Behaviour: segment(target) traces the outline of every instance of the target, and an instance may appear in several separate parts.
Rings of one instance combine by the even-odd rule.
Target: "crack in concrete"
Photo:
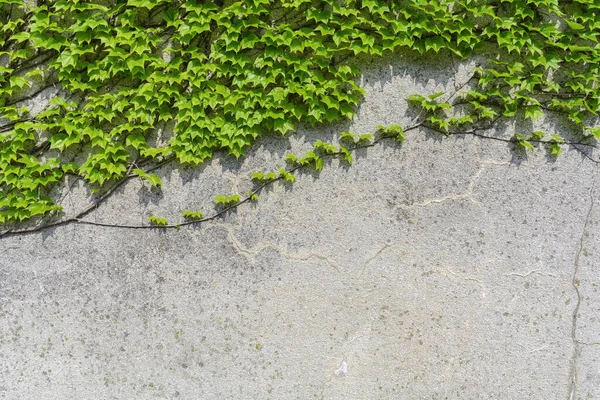
[[[599,346],[600,344],[600,342],[585,342],[577,340],[576,342],[580,345],[585,346]]]
[[[579,290],[579,281],[577,277],[580,259],[588,226],[590,221],[594,204],[594,194],[597,177],[596,169],[594,175],[590,191],[590,205],[584,223],[582,234],[579,240],[579,247],[575,255],[573,273],[571,283],[577,295],[577,300],[573,311],[572,318],[571,338],[574,347],[570,362],[569,385],[567,400],[574,400],[577,392],[578,374],[577,368],[578,360],[581,355],[581,345],[584,344],[577,339],[577,330],[578,314],[581,302],[581,294]]]
[[[509,162],[504,162],[490,160],[486,161],[481,161],[481,166],[472,177],[465,191],[466,192],[446,196],[439,198],[429,199],[419,203],[413,203],[409,205],[404,204],[399,207],[409,209],[415,207],[424,207],[433,204],[437,204],[449,201],[467,200],[472,203],[483,209],[483,204],[473,198],[473,194],[474,186],[481,176],[481,175],[489,166],[496,165],[509,165]]]
[[[360,278],[370,263],[374,261],[382,252],[389,248],[390,248],[390,244],[386,244],[372,256],[367,259],[364,263],[360,271],[359,276]]]
[[[454,271],[448,266],[445,267],[446,271],[447,271],[452,275],[461,280],[466,281],[470,281],[474,282],[480,287],[482,299],[486,297],[485,290],[485,286],[480,280],[475,278],[471,276],[465,276]]]
[[[504,274],[504,276],[515,276],[523,278],[527,277],[533,274],[538,274],[544,276],[550,276],[556,278],[556,275],[542,271],[541,269],[537,269],[529,272],[525,274],[514,273]]]
[[[309,253],[301,253],[293,254],[273,243],[268,242],[264,243],[260,243],[256,246],[252,248],[249,248],[243,245],[235,236],[231,228],[221,225],[213,225],[214,227],[221,228],[227,231],[227,238],[231,245],[239,254],[243,255],[250,260],[255,260],[256,256],[267,248],[271,248],[278,252],[285,259],[297,261],[307,261],[313,258],[319,259],[324,261],[339,273],[341,269],[339,265],[333,261],[327,256],[311,252]]]
[[[545,267],[543,261],[543,256],[541,246],[538,246],[539,268],[535,269],[523,274],[515,272],[504,274],[504,276],[514,276],[518,277],[523,278],[529,277],[530,275],[537,274],[543,276],[547,276],[557,278],[557,275],[545,271]]]
[[[531,354],[540,351],[544,350],[550,347],[549,345],[544,345],[541,347],[530,350],[527,351],[528,354]],[[524,349],[528,350],[527,349],[527,347],[522,344],[517,342],[516,344]]]

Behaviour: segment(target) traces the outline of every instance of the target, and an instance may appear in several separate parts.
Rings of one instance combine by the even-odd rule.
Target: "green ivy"
[[[239,203],[240,202],[240,198],[239,194],[234,194],[229,196],[221,195],[215,197],[215,203],[222,206],[226,208],[229,208]]]
[[[591,143],[600,137],[600,127],[594,124],[600,110],[600,4],[595,0],[473,0],[451,1],[427,0],[255,0],[225,1],[105,0],[101,1],[51,0],[40,2],[0,0],[0,224],[9,224],[59,212],[62,208],[50,194],[70,176],[85,180],[95,192],[104,193],[135,176],[154,187],[162,186],[160,178],[151,171],[171,161],[194,166],[209,160],[217,150],[239,158],[254,141],[266,132],[290,133],[300,124],[323,124],[352,118],[364,92],[356,82],[360,70],[352,63],[357,55],[375,57],[398,51],[445,54],[464,59],[476,54],[497,54],[479,67],[469,85],[451,100],[441,101],[443,94],[409,96],[408,101],[422,113],[421,127],[448,135],[480,131],[502,118],[522,118],[535,121],[549,113],[558,113],[574,123],[581,142]],[[340,133],[338,144],[319,141],[305,155],[287,155],[290,169],[253,173],[252,178],[260,187],[282,179],[293,184],[296,169],[307,167],[321,170],[327,157],[337,157],[351,164],[352,150],[389,138],[403,142],[408,128],[393,125],[379,128],[375,134]],[[556,133],[535,132],[517,133],[510,141],[526,151],[542,143],[556,157],[569,142]],[[44,110],[34,115],[22,104],[49,87],[59,91]],[[217,196],[214,202],[227,208],[246,201],[237,196]],[[187,210],[183,215],[189,222],[202,220],[204,214]],[[152,225],[166,226],[168,221],[153,216],[148,219]],[[248,199],[257,200],[257,191],[251,191]]]
[[[151,224],[155,226],[164,226],[168,225],[168,222],[166,218],[159,217],[153,216],[149,216],[148,219]]]
[[[199,211],[195,211],[185,210],[182,214],[185,219],[189,221],[198,221],[203,219],[204,215],[203,213]]]

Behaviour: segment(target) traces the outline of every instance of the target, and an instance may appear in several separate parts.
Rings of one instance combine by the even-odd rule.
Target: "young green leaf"
[[[197,221],[202,220],[203,216],[204,216],[202,212],[198,211],[196,211],[185,210],[182,214],[184,218],[190,221]]]
[[[162,181],[161,180],[157,175],[151,173],[144,175],[144,179],[150,183],[153,187],[159,187],[162,185]]]
[[[152,225],[157,226],[164,226],[168,225],[168,222],[166,218],[164,218],[153,216],[149,216],[148,219]]]
[[[550,151],[552,156],[559,156],[562,152],[562,147],[557,143],[550,143],[549,145]]]

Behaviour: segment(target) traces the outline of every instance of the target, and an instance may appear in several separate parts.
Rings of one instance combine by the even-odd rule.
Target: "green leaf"
[[[226,204],[227,202],[227,196],[221,195],[219,195],[215,197],[215,203],[218,204]]]
[[[432,94],[428,96],[427,96],[430,100],[434,100],[439,97],[444,95],[446,93],[444,92],[439,92]]]
[[[539,106],[535,105],[529,105],[525,107],[525,118],[529,118],[533,121],[535,121],[540,117],[544,115]]]
[[[550,152],[552,156],[559,156],[562,152],[562,147],[557,143],[551,143],[550,145],[549,143]]]
[[[347,131],[345,132],[340,133],[340,141],[345,141],[349,142],[354,143],[356,142],[355,135],[352,133]]]
[[[528,137],[525,135],[521,133],[517,132],[515,132],[515,142],[517,146],[519,146],[525,150],[532,149],[534,149],[534,146],[528,141]]]
[[[290,183],[294,183],[296,179],[294,175],[294,174],[289,172],[284,169],[280,169],[279,172],[281,177],[283,177],[285,181],[289,182]]]
[[[65,149],[68,145],[68,141],[69,137],[67,134],[56,134],[49,138],[51,144],[50,148],[53,149],[57,149],[61,151]]]
[[[198,221],[203,219],[204,215],[202,212],[198,211],[193,212],[189,210],[186,210],[182,213],[184,218],[191,221]]]
[[[144,175],[144,179],[150,183],[153,187],[159,187],[162,185],[162,181],[161,180],[157,175],[151,173]]]
[[[127,136],[126,142],[126,146],[129,146],[138,149],[145,147],[147,147],[146,140],[144,136],[142,134],[138,133],[134,133]]]
[[[408,97],[408,101],[409,101],[416,104],[421,105],[426,101],[426,98],[422,96],[417,94],[413,94]]]
[[[358,137],[358,142],[361,142],[366,143],[371,142],[374,138],[372,134],[359,134]]]
[[[600,125],[599,127],[589,128],[587,128],[590,133],[597,139],[600,140]]]
[[[63,172],[68,173],[75,173],[78,171],[79,167],[76,163],[72,162],[68,163],[62,164],[61,169],[62,167]]]
[[[294,126],[292,122],[288,120],[280,119],[278,119],[274,121],[274,129],[282,134],[286,134],[287,132],[292,131],[294,130]]]
[[[31,83],[25,78],[21,76],[16,76],[14,75],[10,77],[10,85],[11,87],[21,89],[25,87],[31,86]]]
[[[584,30],[585,28],[585,26],[574,21],[567,19],[565,19],[565,21],[569,27],[573,30],[577,31]]]
[[[168,222],[166,218],[164,218],[153,216],[149,216],[148,219],[152,225],[159,226],[164,226],[168,225]]]
[[[287,154],[284,159],[292,164],[296,164],[298,159],[298,156],[294,154]]]
[[[530,140],[542,140],[545,135],[546,134],[542,131],[534,131],[530,136]]]
[[[551,136],[552,140],[556,142],[557,143],[563,143],[565,142],[564,138],[559,135],[555,134],[552,134]]]
[[[324,163],[322,158],[317,158],[315,161],[315,170],[320,171],[323,169]]]
[[[147,173],[144,171],[140,169],[133,169],[133,173],[140,177],[146,177]]]
[[[529,142],[525,140],[518,140],[517,142],[516,140],[516,144],[520,146],[526,150],[531,149],[531,150],[534,149],[534,146]]]
[[[241,197],[237,194],[233,194],[235,195],[228,196],[220,195],[215,197],[215,203],[219,205],[221,205],[225,207],[231,207],[239,203]]]
[[[511,117],[515,116],[518,108],[518,106],[516,102],[514,102],[508,103],[508,102],[504,104],[505,109],[503,113],[504,116],[507,117]]]
[[[349,164],[351,164],[353,160],[353,158],[348,148],[344,147],[345,146],[340,146],[340,152],[343,156],[344,160]]]
[[[78,61],[78,57],[75,53],[74,55],[70,50],[64,50],[59,56],[56,60],[63,68],[76,66]]]

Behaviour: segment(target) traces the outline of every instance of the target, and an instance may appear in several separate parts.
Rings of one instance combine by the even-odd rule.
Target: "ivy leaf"
[[[161,180],[157,175],[150,173],[145,175],[144,174],[144,179],[150,183],[153,187],[159,187],[162,185],[162,181]]]
[[[504,116],[508,117],[512,117],[516,114],[518,106],[516,102],[508,102],[504,104],[505,109],[503,113]]]
[[[172,26],[177,20],[178,13],[178,9],[170,8],[163,11],[163,17],[165,21],[166,21],[168,26]]]
[[[69,137],[67,134],[56,134],[49,138],[51,144],[50,148],[53,149],[57,149],[61,151],[65,149],[68,145],[68,141]]]
[[[292,131],[294,130],[294,126],[292,122],[288,120],[282,119],[278,119],[274,121],[274,129],[282,134],[286,134],[287,132]]]
[[[516,144],[520,146],[526,150],[530,149],[531,150],[535,149],[534,148],[534,147],[531,143],[526,140],[520,140],[516,141]]]
[[[185,210],[182,214],[184,218],[190,221],[199,221],[203,219],[204,215],[203,213],[199,211],[195,211],[195,212],[189,210]]]
[[[231,207],[239,203],[241,197],[237,194],[233,194],[235,195],[228,196],[220,195],[215,197],[215,203],[219,205],[219,204],[225,207]]]
[[[563,143],[565,142],[564,138],[559,135],[555,134],[552,134],[551,136],[552,140],[556,142],[557,143]]]
[[[69,50],[64,50],[59,56],[56,61],[64,68],[69,67],[73,67],[77,65],[78,59],[78,55],[74,54]]]
[[[521,133],[517,132],[515,132],[515,144],[519,146],[525,150],[533,150],[534,146],[529,142],[527,136]]]
[[[79,167],[76,163],[72,162],[68,163],[66,163],[61,165],[63,172],[68,173],[75,173],[78,171]]]
[[[565,19],[565,23],[566,22],[570,29],[577,31],[584,30],[585,28],[585,26],[574,21],[567,19]]]
[[[600,140],[600,125],[599,127],[589,128],[588,127],[588,131],[597,139]]]
[[[317,158],[315,161],[315,170],[317,171],[321,171],[323,169],[324,163],[322,158]]]
[[[285,157],[286,161],[290,162],[292,164],[296,164],[298,159],[297,155],[293,154],[287,154]]]
[[[366,143],[371,142],[374,138],[372,134],[359,134],[358,137],[358,142],[361,142]]]
[[[408,96],[408,101],[409,101],[416,104],[421,105],[426,101],[426,98],[421,95],[415,94]]]
[[[296,179],[295,175],[286,171],[285,170],[283,176],[285,181],[290,183],[294,183]]]
[[[428,96],[427,96],[430,100],[434,100],[441,96],[442,96],[446,93],[444,92],[439,92],[432,94]]]
[[[51,207],[44,203],[37,202],[29,206],[30,217],[37,215],[43,214],[51,210]]]
[[[535,121],[540,117],[544,115],[539,106],[535,105],[529,105],[525,107],[525,118],[529,118],[533,121]]]
[[[340,140],[349,142],[354,143],[356,142],[355,136],[353,133],[345,131],[345,132],[340,133]]]
[[[436,37],[432,38],[429,38],[425,40],[425,47],[426,51],[433,50],[437,53],[442,49],[446,47],[446,43],[442,37]]]
[[[146,8],[150,10],[154,8],[158,2],[157,1],[147,0],[128,0],[128,5],[133,7],[142,8]]]
[[[221,195],[219,195],[215,197],[215,203],[220,204],[226,204],[227,202],[227,196]]]
[[[9,82],[11,87],[21,89],[25,87],[31,86],[31,84],[25,77],[12,75],[10,78],[10,82]]]
[[[562,147],[557,143],[551,143],[550,145],[549,143],[550,152],[552,156],[559,156],[562,152]]]
[[[343,156],[344,160],[349,164],[351,164],[353,160],[353,158],[348,148],[344,147],[345,146],[340,146],[340,152]]]
[[[148,219],[152,225],[157,226],[164,226],[168,225],[168,222],[166,218],[164,218],[153,216],[149,216]]]
[[[145,137],[140,133],[133,133],[135,134],[128,135],[126,141],[126,146],[128,146],[132,147],[136,149],[140,149],[147,146]]]
[[[530,140],[542,140],[545,135],[546,134],[542,131],[534,131],[530,136]]]

